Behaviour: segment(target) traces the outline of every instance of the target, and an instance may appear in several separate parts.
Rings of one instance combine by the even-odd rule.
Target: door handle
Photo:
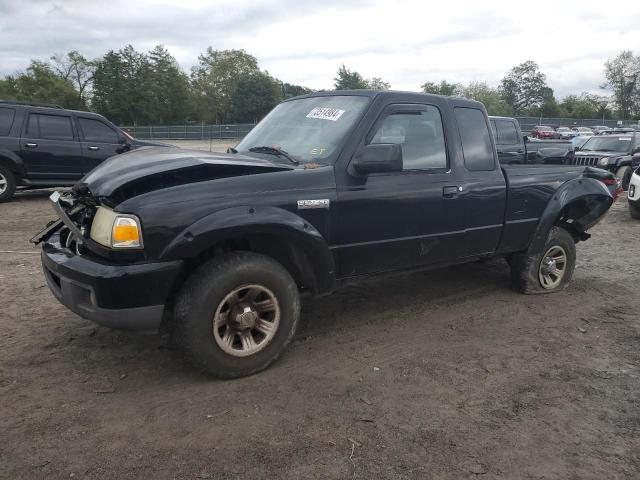
[[[96,151],[100,150],[100,148],[96,146],[90,146],[89,145],[88,150],[92,151]]]
[[[517,152],[520,153],[524,153],[524,150],[522,149],[518,149]]]
[[[463,187],[459,186],[444,186],[443,189],[443,198],[452,198],[456,197],[459,193],[463,191]]]
[[[25,147],[30,148],[37,148],[37,143],[27,143],[26,142]]]

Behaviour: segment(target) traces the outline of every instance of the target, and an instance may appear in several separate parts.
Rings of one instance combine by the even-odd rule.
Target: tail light
[[[601,180],[603,183],[609,187],[614,185],[616,186],[615,190],[612,195],[613,197],[614,202],[617,200],[624,191],[622,187],[622,184],[620,180],[616,178],[607,178]]]

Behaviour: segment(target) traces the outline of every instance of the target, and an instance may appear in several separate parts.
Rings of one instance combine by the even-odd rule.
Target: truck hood
[[[201,182],[221,178],[288,170],[292,170],[291,166],[275,163],[262,159],[234,154],[211,153],[203,151],[182,149],[175,147],[143,147],[130,152],[112,157],[98,166],[73,187],[75,192],[79,194],[109,199],[115,204],[132,197],[156,190],[189,183]]]
[[[583,151],[583,150],[575,153],[576,156],[602,157],[614,157],[625,156],[626,154],[625,152],[593,151]]]

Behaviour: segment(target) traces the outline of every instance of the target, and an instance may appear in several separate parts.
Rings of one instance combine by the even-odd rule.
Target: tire
[[[529,253],[512,255],[511,267],[512,285],[515,290],[524,294],[532,294],[553,293],[564,289],[571,280],[575,266],[576,252],[574,239],[566,230],[560,227],[554,226],[550,232],[544,247],[541,252],[535,254]],[[561,276],[553,272],[552,268],[562,272]],[[559,261],[564,258],[563,262]]]
[[[0,164],[0,203],[9,201],[13,196],[15,192],[16,188],[16,182],[15,175],[8,169]]]
[[[616,176],[621,180],[623,190],[627,191],[628,190],[632,174],[632,170],[630,166],[623,166],[618,168],[616,172]]]
[[[250,252],[233,252],[211,260],[201,266],[188,278],[177,297],[172,328],[177,345],[184,353],[187,360],[198,369],[217,378],[229,379],[250,375],[266,368],[277,359],[291,341],[298,325],[300,313],[300,303],[297,285],[287,270],[272,258]],[[214,319],[218,324],[214,328]]]
[[[634,219],[640,219],[640,207],[634,205],[633,203],[629,202],[629,210],[630,216]]]

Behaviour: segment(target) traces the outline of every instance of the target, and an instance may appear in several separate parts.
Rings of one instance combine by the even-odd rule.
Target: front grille
[[[602,157],[590,156],[575,156],[573,162],[574,165],[587,166],[597,166],[598,162],[601,158]]]

